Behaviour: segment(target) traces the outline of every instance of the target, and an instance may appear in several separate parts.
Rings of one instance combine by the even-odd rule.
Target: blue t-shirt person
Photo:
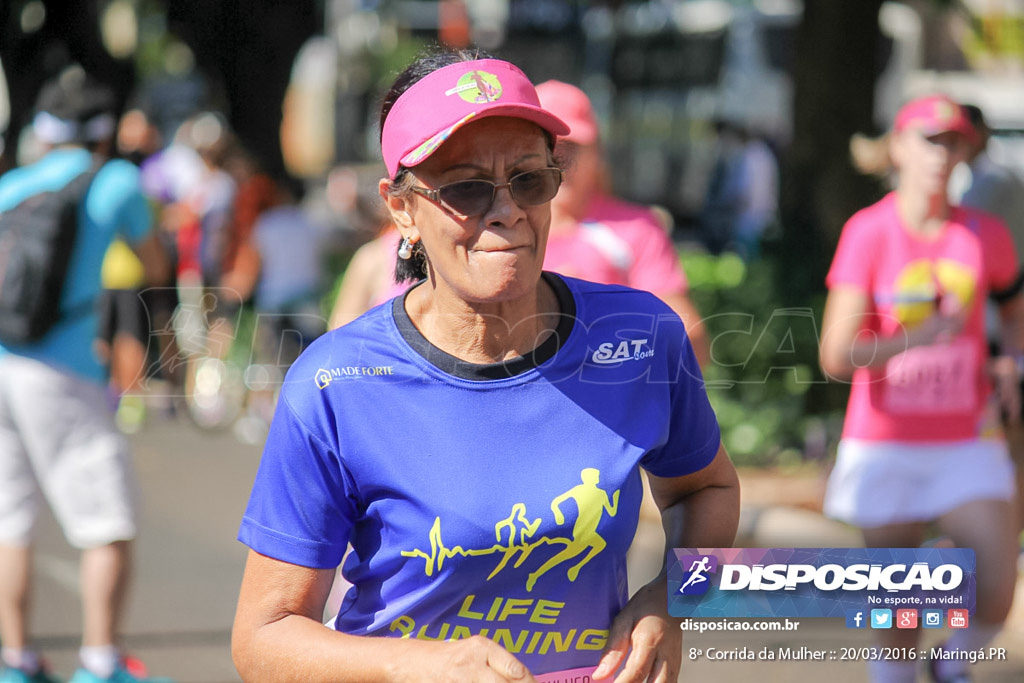
[[[96,382],[105,382],[106,369],[93,352],[97,324],[96,312],[87,307],[89,302],[96,301],[101,293],[100,271],[105,253],[115,237],[120,236],[132,244],[140,242],[150,231],[152,224],[150,209],[140,189],[138,168],[125,160],[110,160],[97,172],[81,207],[79,225],[61,300],[61,310],[76,312],[57,324],[42,340],[31,344],[6,347],[0,346],[0,355],[8,352],[35,359],[57,368]],[[0,177],[0,212],[8,210],[27,198],[40,192],[57,190],[88,169],[93,160],[91,154],[82,147],[55,148],[35,163],[12,170]]]
[[[676,477],[698,471],[712,461],[720,445],[720,432],[681,320],[654,296],[620,286],[607,286],[544,274],[559,297],[562,319],[555,333],[529,356],[491,365],[468,364],[432,346],[413,326],[399,297],[317,340],[289,371],[238,538],[258,553],[303,567],[337,567],[349,542],[353,546],[342,572],[352,584],[333,625],[347,634],[446,639],[485,635],[511,652],[534,674],[594,665],[599,661],[612,620],[628,599],[625,555],[636,530],[642,491],[639,467],[661,477]]]

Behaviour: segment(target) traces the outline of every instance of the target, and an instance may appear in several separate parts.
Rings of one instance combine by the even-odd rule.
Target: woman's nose
[[[508,217],[523,212],[522,208],[517,204],[512,194],[511,188],[509,183],[495,184],[495,190],[493,199],[491,205],[487,210],[488,221],[495,219],[502,221]]]

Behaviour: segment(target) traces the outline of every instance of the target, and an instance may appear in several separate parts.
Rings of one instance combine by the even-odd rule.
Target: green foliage
[[[1010,14],[999,14],[993,13],[986,16],[973,17],[964,40],[964,51],[973,66],[982,67],[992,59],[1007,58],[1018,63],[1024,58],[1024,13]]]
[[[770,255],[747,264],[732,252],[717,256],[685,250],[680,257],[689,281],[691,298],[702,316],[710,346],[711,361],[704,370],[709,396],[721,425],[725,446],[737,464],[748,466],[792,465],[806,458],[821,458],[826,447],[821,444],[822,434],[834,428],[836,407],[841,408],[845,400],[845,386],[827,382],[818,364],[817,354],[823,296],[809,293],[799,305],[786,304],[779,283],[783,265]]]

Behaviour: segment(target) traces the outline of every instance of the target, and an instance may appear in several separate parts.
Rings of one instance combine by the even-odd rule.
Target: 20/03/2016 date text
[[[934,659],[939,660],[959,660],[966,661],[972,664],[979,661],[994,660],[1006,660],[1006,649],[997,647],[981,648],[974,650],[946,650],[939,646],[929,648],[885,647],[843,647],[838,650],[840,660],[847,661],[900,660]]]
[[[758,650],[747,647],[721,649],[712,647],[706,648],[689,648],[688,654],[691,661],[702,659],[717,661],[802,661],[858,661],[901,660],[908,661],[930,659],[953,659],[966,661],[972,664],[987,660],[1006,660],[1006,648],[991,647],[974,650],[946,650],[938,646],[930,648],[886,647],[865,646],[861,647],[843,647],[832,649],[813,649],[806,646],[796,647],[784,647],[764,647]]]

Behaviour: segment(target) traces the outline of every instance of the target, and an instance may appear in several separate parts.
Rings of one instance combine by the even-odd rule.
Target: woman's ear
[[[411,215],[409,206],[407,201],[407,197],[403,197],[390,194],[390,189],[393,181],[383,177],[379,182],[378,189],[379,194],[382,198],[394,223],[399,229],[403,236],[409,237],[409,232],[415,228],[414,221]]]

